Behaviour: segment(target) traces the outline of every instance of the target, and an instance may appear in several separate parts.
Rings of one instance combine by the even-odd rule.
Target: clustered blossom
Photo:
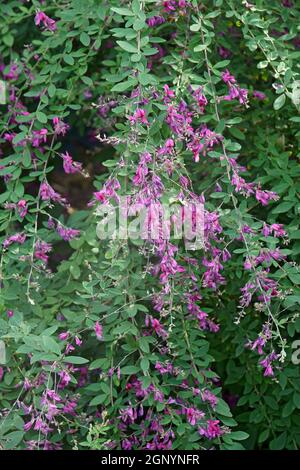
[[[52,250],[52,245],[41,240],[38,240],[35,245],[34,255],[35,257],[36,258],[42,261],[47,264],[48,262],[49,257],[48,253]]]
[[[67,203],[66,199],[61,197],[61,195],[54,190],[50,185],[48,182],[45,181],[41,184],[40,189],[40,198],[44,201],[52,201],[57,202],[63,205],[67,204]]]
[[[224,59],[227,59],[232,56],[232,52],[227,48],[222,46],[219,46],[218,51],[219,55]]]
[[[33,147],[40,147],[40,145],[47,142],[47,140],[48,130],[45,128],[40,129],[42,130],[35,130],[33,131],[32,144]]]
[[[145,110],[138,108],[134,113],[133,115],[129,117],[129,120],[131,124],[135,124],[138,123],[145,124],[147,127],[149,124]]]
[[[294,4],[291,0],[282,0],[282,5],[285,7],[289,8],[293,8]]]
[[[168,337],[168,333],[158,319],[154,318],[151,316],[146,316],[146,318],[145,323],[146,327],[150,327],[157,335],[163,339],[165,339]]]
[[[57,26],[55,20],[52,19],[47,16],[44,12],[40,11],[36,14],[35,19],[35,23],[37,26],[42,25],[47,29],[50,31],[54,32],[57,28]]]
[[[266,97],[265,93],[264,93],[260,91],[254,90],[253,93],[253,97],[261,101],[265,100],[266,98]]]
[[[279,198],[275,192],[262,189],[260,183],[248,182],[240,175],[247,171],[232,155],[226,156],[224,137],[211,126],[210,109],[223,101],[236,101],[248,108],[248,89],[241,88],[229,70],[222,72],[223,88],[227,87],[229,93],[210,101],[209,83],[198,88],[181,84],[172,89],[172,85],[164,84],[143,89],[141,85],[123,96],[121,100],[132,100],[131,115],[126,117],[131,139],[139,148],[138,157],[132,152],[126,184],[130,183],[130,194],[127,198],[126,216],[134,215],[140,204],[150,210],[143,226],[144,243],[139,252],[148,260],[143,274],[152,276],[148,302],[145,316],[141,310],[138,322],[132,321],[132,342],[150,348],[149,369],[154,375],[137,376],[125,374],[123,360],[93,370],[88,367],[76,367],[63,361],[40,360],[40,365],[45,367],[36,378],[27,375],[16,386],[29,395],[37,389],[43,389],[40,403],[37,396],[30,406],[27,398],[16,402],[25,417],[24,431],[39,435],[38,439],[25,442],[28,449],[60,450],[62,445],[47,439],[52,432],[57,440],[61,431],[59,417],[65,415],[75,416],[78,422],[99,422],[114,426],[121,437],[119,442],[111,440],[102,445],[107,448],[169,450],[177,440],[173,425],[181,416],[185,426],[192,426],[201,437],[210,440],[217,439],[228,431],[218,419],[217,406],[220,398],[211,391],[220,382],[216,374],[212,380],[206,372],[214,373],[210,366],[197,366],[189,350],[188,368],[184,369],[185,351],[178,360],[173,338],[182,322],[182,335],[189,343],[188,330],[192,327],[201,338],[219,332],[221,325],[217,308],[209,309],[208,295],[218,298],[226,282],[224,266],[232,258],[226,243],[227,232],[221,226],[222,210],[208,210],[207,196],[194,194],[192,178],[187,175],[182,156],[186,152],[197,164],[204,157],[206,167],[213,150],[219,146],[222,154],[216,164],[226,165],[229,184],[238,195],[253,196],[263,207]],[[271,300],[280,296],[279,281],[272,279],[272,268],[287,258],[279,248],[266,248],[264,237],[288,238],[282,224],[264,224],[255,229],[243,224],[232,242],[237,244],[260,237],[255,250],[244,255],[244,273],[248,281],[241,289],[240,307],[243,311],[256,298],[262,311],[268,311]],[[0,64],[0,70],[10,85],[9,105],[11,130],[3,135],[6,147],[25,147],[29,142],[32,167],[38,169],[50,138],[64,137],[70,126],[57,116],[52,118],[52,127],[35,130],[31,119],[30,136],[14,144],[20,116],[29,116],[28,108],[19,100],[16,82],[23,73],[27,79],[34,80],[34,74],[23,64],[11,63],[4,74],[5,64]],[[104,339],[109,341],[114,332],[93,317],[98,306],[97,293],[87,308],[74,302],[76,315],[76,304],[86,312],[87,326],[74,331],[69,327],[67,309],[53,313],[62,328],[56,337],[62,355],[67,356],[85,343],[85,331],[91,333],[92,348],[102,349]],[[187,239],[177,244],[170,241],[171,226],[177,227],[181,215],[186,220],[189,203],[205,205],[201,250],[192,257],[182,248]],[[101,385],[117,386],[124,401],[117,403],[119,416],[110,416],[104,405],[90,406],[92,415],[80,411],[78,404],[82,392],[79,388],[89,385],[89,394],[100,381]],[[265,377],[274,377],[274,363],[279,357],[270,347],[272,336],[270,317],[255,340],[247,342],[246,347],[257,353]],[[152,28],[174,22],[185,16],[194,3],[184,0],[166,0],[157,5],[154,17],[147,14],[146,23]],[[123,175],[117,173],[125,164],[122,156],[116,170],[100,188],[93,193],[93,200],[87,205],[119,203]],[[39,272],[45,271],[53,245],[35,237],[33,245],[34,268]],[[150,123],[155,122],[151,114],[157,101],[164,105],[166,117],[161,132],[162,138],[153,143],[149,137],[151,133]],[[108,113],[119,104],[119,99],[99,97],[96,115],[110,127],[114,120]],[[66,206],[68,202],[44,179],[40,186],[38,198],[46,202],[56,202]],[[49,216],[47,228],[54,231],[67,242],[80,235],[80,231],[63,225]],[[30,199],[21,199],[17,202],[4,204],[6,209],[13,209],[19,226],[24,225]],[[171,222],[162,223],[162,202],[164,198],[180,203],[180,214],[172,215]],[[151,55],[144,65],[153,70],[169,52],[168,46],[152,43],[157,52]],[[75,161],[67,151],[60,154],[65,174],[82,173],[82,164]],[[40,10],[35,17],[35,24],[53,32],[57,29],[56,22]],[[13,244],[25,244],[26,234],[22,232],[8,236],[2,243],[4,250]],[[220,45],[217,50],[221,58],[228,59],[234,52]],[[213,184],[216,193],[222,193],[223,175]],[[254,89],[252,97],[260,101],[266,100],[266,94]],[[86,100],[92,98],[97,89],[87,89],[82,92]],[[8,309],[6,315],[13,323],[19,311]],[[282,0],[282,5],[290,9],[294,4],[289,0]],[[110,143],[126,143],[125,139],[112,138]],[[0,382],[8,369],[0,367]],[[112,285],[116,287],[120,279],[112,276]],[[67,431],[70,436],[77,431],[77,425]],[[133,332],[139,321],[141,327],[138,335]],[[114,47],[114,41],[106,41],[108,49]],[[174,182],[171,192],[165,180]],[[3,177],[8,183],[14,172]],[[171,39],[176,38],[176,32],[167,35]],[[154,238],[153,230],[157,225],[159,230]],[[40,57],[36,54],[33,59],[39,64]],[[111,403],[117,396],[111,391]],[[90,318],[87,312],[91,306],[93,310]],[[246,8],[253,8],[251,4],[244,2]],[[142,141],[143,133],[147,135],[147,141]],[[33,97],[39,100],[44,92]],[[193,212],[192,225],[197,223]],[[166,75],[168,82],[172,83],[170,75]],[[172,385],[170,393],[166,385]]]
[[[167,13],[174,13],[178,8],[180,14],[184,14],[186,12],[186,8],[189,4],[190,3],[186,0],[167,0],[162,2],[163,4],[163,11]]]
[[[285,259],[287,255],[283,255],[278,248],[274,250],[264,250],[260,251],[259,255],[255,257],[247,258],[244,264],[244,269],[249,270],[253,269],[254,267],[264,263],[265,264],[270,265],[273,259],[275,261],[280,261]]]
[[[283,224],[274,224],[268,225],[265,223],[264,223],[262,231],[262,235],[265,237],[269,237],[267,236],[272,235],[275,237],[280,238],[285,238],[287,237],[287,233],[284,229],[284,228]]]
[[[26,239],[26,234],[22,233],[17,233],[10,236],[3,241],[3,247],[6,248],[12,244],[15,243],[20,244],[24,244],[24,243]]]
[[[94,327],[96,335],[96,336],[98,340],[102,340],[103,338],[103,330],[102,326],[99,322],[98,320],[95,324],[95,329]]]
[[[200,87],[193,92],[193,96],[197,102],[199,109],[199,113],[203,114],[205,111],[206,106],[208,105],[208,101],[206,97],[203,92],[203,89]]]
[[[237,164],[236,160],[231,158],[227,161],[232,171],[231,183],[234,187],[236,192],[240,193],[246,197],[255,196],[256,200],[262,204],[263,206],[267,206],[271,201],[277,201],[279,198],[277,194],[274,191],[262,190],[260,185],[253,182],[249,183],[239,174],[246,171],[245,167],[241,166]]]
[[[119,198],[117,192],[120,188],[121,187],[119,181],[115,178],[111,178],[104,184],[102,189],[99,191],[93,193],[94,195],[95,200],[103,204],[108,204],[110,199],[113,199],[117,202],[119,202]]]
[[[218,398],[209,390],[207,389],[203,391],[202,395],[202,399],[205,403],[206,402],[210,403],[211,406],[214,410],[218,402]]]
[[[163,364],[159,362],[158,361],[155,365],[155,369],[162,375],[167,374],[172,374],[174,370],[174,368],[172,364],[171,363]]]
[[[220,426],[219,423],[221,422],[218,420],[211,420],[211,419],[207,421],[207,426],[205,427],[200,427],[199,430],[199,434],[209,439],[209,440],[214,439],[221,436],[224,432]]]
[[[201,420],[205,417],[205,413],[202,411],[198,410],[195,408],[190,407],[185,409],[184,410],[184,414],[185,412],[188,423],[194,426]]]
[[[22,220],[25,217],[28,211],[27,201],[25,199],[21,199],[17,204],[13,203],[9,203],[5,204],[5,208],[8,209],[15,209]]]
[[[206,157],[206,153],[211,150],[223,140],[222,136],[207,128],[205,124],[200,126],[200,128],[196,130],[191,140],[186,146],[193,152],[195,162],[199,162],[200,153],[201,154]]]
[[[73,174],[82,172],[82,164],[78,162],[74,162],[72,158],[67,151],[63,154],[61,154],[63,161],[63,166],[65,173],[69,174]]]
[[[69,125],[65,123],[60,119],[58,117],[54,117],[53,120],[54,132],[56,135],[60,135],[65,136],[70,127]]]
[[[227,101],[231,101],[237,99],[238,99],[240,104],[247,106],[248,102],[248,90],[246,89],[240,88],[236,81],[235,77],[227,70],[226,71],[222,73],[222,78],[228,87],[229,91],[229,95],[224,96],[223,99]]]
[[[187,309],[190,314],[197,319],[200,329],[204,330],[208,330],[215,333],[219,331],[219,326],[210,319],[209,318],[207,313],[205,312],[198,306],[197,301],[202,299],[201,295],[197,291],[193,294],[187,293],[185,294],[187,301]]]
[[[58,223],[56,229],[57,232],[63,240],[68,241],[79,236],[80,234],[80,230],[75,229],[67,227],[64,226]]]
[[[264,375],[265,377],[269,377],[274,375],[273,367],[272,366],[272,362],[278,359],[279,357],[274,351],[273,352],[269,354],[266,358],[260,361],[260,365],[263,367],[264,371]]]
[[[251,350],[255,350],[257,349],[258,354],[261,355],[264,353],[263,348],[270,339],[271,339],[272,335],[269,324],[265,324],[262,331],[259,335],[257,339],[254,341],[249,341],[247,344],[247,348],[248,346]]]
[[[150,27],[154,27],[163,24],[165,21],[164,17],[160,16],[154,16],[148,19],[147,18],[147,23]]]

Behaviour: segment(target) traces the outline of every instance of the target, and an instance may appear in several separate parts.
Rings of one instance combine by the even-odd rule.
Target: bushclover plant
[[[300,331],[299,212],[300,33],[298,23],[300,7],[297,1],[166,0],[85,0],[8,1],[1,2],[0,81],[0,172],[1,180],[0,209],[1,250],[0,273],[0,449],[56,450],[60,449],[187,450],[298,449],[300,445],[300,379],[294,344]],[[190,217],[192,232],[199,229],[195,244],[179,225]],[[72,197],[73,186],[79,186],[79,198]],[[87,157],[76,147],[80,139]],[[140,208],[146,209],[146,217],[139,218]],[[170,218],[164,219],[166,206]]]

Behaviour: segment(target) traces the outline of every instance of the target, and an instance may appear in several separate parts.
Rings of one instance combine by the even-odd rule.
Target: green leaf
[[[90,37],[86,32],[82,32],[80,35],[80,42],[85,46],[89,46],[91,41]]]
[[[198,32],[200,30],[201,26],[201,24],[199,23],[194,23],[196,24],[193,24],[190,26],[190,30],[194,32]]]
[[[14,42],[14,36],[10,34],[6,34],[2,39],[5,45],[9,46],[7,47],[12,47]]]
[[[126,41],[116,41],[119,46],[124,50],[130,53],[137,53],[138,51],[137,47]]]
[[[272,212],[275,214],[283,213],[288,211],[289,210],[294,206],[294,203],[292,202],[282,202],[282,203],[275,207]]]
[[[300,230],[298,230],[291,232],[291,233],[289,237],[291,239],[298,239],[296,240],[300,239]]]
[[[141,350],[146,353],[149,353],[150,352],[149,343],[146,338],[147,337],[141,337],[138,342]]]
[[[287,437],[287,433],[286,431],[284,432],[276,438],[271,441],[270,444],[270,449],[273,450],[282,450],[285,446],[286,441]]]
[[[260,434],[258,438],[258,443],[262,443],[266,441],[268,439],[270,432],[270,431],[271,430],[267,429],[265,430],[261,433]]]
[[[89,362],[89,360],[82,357],[76,356],[67,356],[69,357],[65,357],[64,362],[74,364],[84,364]]]
[[[85,84],[91,87],[93,86],[93,81],[90,77],[86,76],[82,76],[81,79]]]
[[[112,7],[111,10],[116,13],[122,16],[134,16],[134,14],[130,9],[126,8],[116,7]]]
[[[42,338],[42,343],[44,347],[46,352],[52,352],[59,355],[61,354],[61,350],[60,346],[53,338],[49,336],[43,335]]]
[[[24,431],[14,431],[7,434],[0,439],[4,441],[3,448],[6,450],[11,450],[15,449],[18,444],[22,441],[24,435]]]
[[[130,88],[132,88],[137,84],[137,80],[135,79],[128,79],[127,81],[119,83],[112,87],[111,91],[114,92],[122,92]]]
[[[46,114],[42,113],[44,112],[38,111],[36,112],[36,116],[38,120],[38,121],[44,124],[47,123],[47,118]]]
[[[71,265],[70,270],[71,273],[74,278],[74,279],[78,279],[80,276],[81,271],[78,265]]]
[[[141,73],[138,78],[140,83],[145,86],[153,82],[153,80],[152,76],[148,73]]]
[[[140,371],[139,367],[135,366],[126,366],[121,369],[121,374],[126,375],[130,375],[135,374]]]
[[[234,137],[241,140],[245,140],[245,136],[239,129],[234,127],[230,127],[229,130],[230,134]]]
[[[100,385],[101,388],[103,392],[107,395],[111,394],[110,393],[110,387],[107,383],[103,382]]]
[[[300,393],[295,392],[293,396],[293,401],[295,405],[299,410],[300,408]]]
[[[236,440],[238,441],[247,439],[249,436],[250,435],[245,432],[241,431],[234,431],[229,434],[229,437],[234,440]]]
[[[6,202],[10,195],[10,192],[7,191],[1,194],[0,195],[0,204],[3,204],[1,203]]]
[[[278,97],[277,97],[273,104],[274,109],[277,110],[278,110],[284,106],[286,99],[286,95],[284,94],[282,94]]]
[[[288,401],[285,405],[282,410],[282,417],[284,418],[290,415],[291,415],[294,410],[295,407],[292,401]]]
[[[200,52],[206,49],[208,46],[204,44],[201,44],[195,47],[194,48],[194,52]]]
[[[216,412],[221,415],[223,415],[227,417],[232,417],[232,414],[228,405],[224,400],[219,398],[219,400],[216,407]]]
[[[27,132],[23,131],[23,132],[17,134],[13,139],[13,144],[16,145],[25,139],[27,135]]]
[[[50,98],[53,98],[56,92],[56,86],[54,84],[50,84],[48,88],[48,94]]]
[[[148,26],[144,20],[140,19],[136,19],[134,22],[133,27],[135,31],[139,31],[147,27],[148,27]]]
[[[140,363],[141,365],[141,370],[142,368],[143,372],[145,372],[149,370],[150,364],[149,360],[146,358],[142,358]]]
[[[106,394],[103,394],[99,395],[93,398],[89,404],[89,406],[96,406],[103,403],[106,400],[107,396]]]
[[[65,54],[63,57],[64,60],[66,64],[71,65],[71,66],[74,65],[75,62],[73,56],[69,54]]]

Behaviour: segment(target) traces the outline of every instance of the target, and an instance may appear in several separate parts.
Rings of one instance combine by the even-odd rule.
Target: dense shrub
[[[0,335],[3,355],[0,371],[0,446],[5,449],[266,449],[299,448],[300,383],[295,341],[299,332],[300,275],[297,258],[300,251],[298,138],[300,92],[298,20],[300,9],[297,1],[155,0],[112,1],[98,0],[6,1],[0,3],[1,35],[1,147],[0,174],[1,272]],[[105,241],[99,236],[101,211],[119,206],[126,201],[125,212],[133,222],[138,204],[150,208],[151,221],[161,221],[161,204],[181,209],[171,217],[174,225],[186,207],[204,205],[203,241],[192,250],[186,239],[154,237],[147,231],[145,239],[133,236],[139,228],[132,223],[128,241],[114,233]]]

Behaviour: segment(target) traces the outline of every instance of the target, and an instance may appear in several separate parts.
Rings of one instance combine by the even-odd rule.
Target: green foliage
[[[1,260],[0,337],[6,348],[6,362],[0,367],[0,449],[48,448],[60,445],[65,449],[93,449],[126,448],[127,438],[134,435],[133,449],[151,446],[153,434],[142,434],[156,417],[165,431],[175,433],[169,442],[173,449],[193,450],[298,449],[300,445],[299,423],[300,393],[299,366],[292,361],[293,343],[299,336],[300,273],[297,262],[300,251],[299,202],[299,71],[298,6],[286,8],[268,0],[260,0],[253,5],[225,0],[187,2],[186,10],[168,14],[153,0],[135,1],[69,0],[20,2],[11,0],[0,5],[1,36],[0,49],[2,74],[12,97],[1,108],[1,175],[0,216],[1,243],[16,233],[26,233],[26,242],[2,246]],[[225,285],[201,290],[201,309],[221,325],[218,333],[205,332],[186,310],[185,295],[193,292],[194,285],[172,276],[170,298],[160,317],[169,335],[166,343],[144,323],[157,313],[151,301],[163,286],[151,271],[157,260],[154,253],[145,251],[141,240],[98,240],[97,227],[99,219],[95,205],[78,209],[41,198],[41,184],[48,180],[56,191],[55,173],[65,149],[63,136],[55,132],[53,121],[57,116],[86,141],[90,129],[100,136],[90,153],[106,172],[93,175],[93,191],[100,191],[111,177],[119,179],[121,195],[136,196],[133,180],[142,153],[154,154],[165,145],[166,139],[174,138],[173,173],[161,166],[157,171],[165,188],[163,199],[170,204],[178,201],[178,174],[187,176],[193,192],[204,196],[207,211],[218,216],[223,232],[209,242],[214,248],[229,249],[232,256],[224,265]],[[281,264],[272,258],[269,276],[278,283],[280,291],[269,306],[254,301],[240,313],[240,290],[252,277],[243,266],[248,256],[257,257],[261,250],[274,250],[280,246],[278,237],[261,235],[264,224],[284,224],[290,243],[280,251],[287,257]],[[165,84],[173,90],[176,104],[187,101],[196,127],[205,124],[224,139],[195,162],[187,139],[176,138],[166,122],[168,103],[163,97]],[[258,355],[244,346],[249,340],[254,341],[267,320],[272,324],[271,342],[279,357],[274,377],[263,377]],[[261,207],[257,199],[236,193],[229,172],[229,159],[245,167],[244,179],[278,194],[281,199]],[[80,235],[63,244],[64,256],[51,259],[51,270],[35,255],[38,240],[52,244],[54,255],[61,252],[61,236],[49,227],[49,219],[57,225],[80,230]],[[228,67],[240,85],[249,90],[249,108],[223,99],[227,91],[221,75]],[[47,422],[47,393],[53,390],[61,396],[50,429],[44,434],[34,425],[25,429],[32,416]],[[138,410],[141,404],[145,411],[142,426],[138,417],[123,431],[120,416],[130,406]],[[194,273],[196,285],[203,287],[203,249],[192,253],[198,263],[197,269],[186,263],[186,271]],[[210,419],[218,419],[223,433],[209,440],[199,430]],[[34,23],[35,14],[41,9],[57,22],[55,32]],[[209,103],[203,114],[192,103],[192,92],[201,87]],[[150,126],[129,122],[138,107],[144,108]],[[200,409],[206,419],[193,424],[187,418],[186,409]],[[246,247],[240,241],[242,227],[248,225],[253,232]],[[189,254],[180,240],[176,260],[182,263]],[[157,363],[172,364],[173,374],[159,374]],[[201,397],[206,389],[218,398],[216,407]],[[35,146],[34,136],[46,128],[47,140]],[[23,218],[16,208],[19,201],[24,199],[29,210]],[[150,17],[164,15],[165,22],[150,28]],[[63,407],[74,401],[77,413],[69,412]],[[266,95],[262,100],[255,99],[255,89]],[[96,322],[101,322],[102,338],[97,335]]]

